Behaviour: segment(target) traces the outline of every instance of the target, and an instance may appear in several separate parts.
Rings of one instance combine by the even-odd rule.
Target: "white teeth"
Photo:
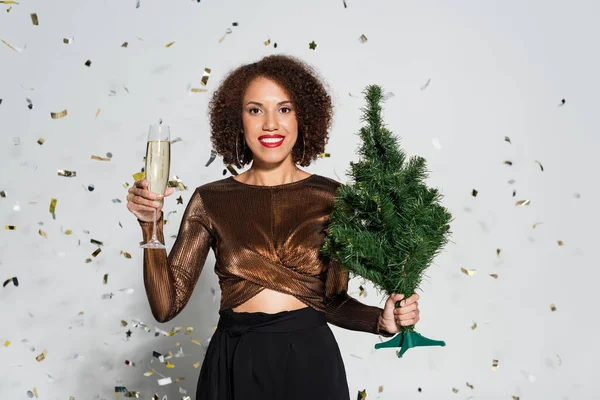
[[[277,143],[283,140],[283,138],[266,138],[264,139],[260,139],[261,142],[270,143]]]

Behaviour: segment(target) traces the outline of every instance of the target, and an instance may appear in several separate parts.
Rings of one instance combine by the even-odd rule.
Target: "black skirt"
[[[334,336],[326,321],[325,314],[310,307],[271,314],[259,312],[237,312],[227,309],[219,312],[220,316],[217,328],[210,341],[200,372],[195,400],[333,400],[349,400],[349,391],[345,369],[339,348]]]

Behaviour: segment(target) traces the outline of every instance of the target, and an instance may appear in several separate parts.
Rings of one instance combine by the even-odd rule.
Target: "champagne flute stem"
[[[156,242],[157,240],[157,228],[156,226],[157,212],[155,207],[153,211],[154,216],[153,221],[153,230],[152,241]]]

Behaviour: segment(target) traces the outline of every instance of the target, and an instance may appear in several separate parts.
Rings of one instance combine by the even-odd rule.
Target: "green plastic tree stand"
[[[401,332],[386,342],[375,344],[375,349],[386,348],[401,347],[401,349],[398,353],[398,358],[402,358],[402,356],[409,348],[431,346],[445,346],[445,342],[436,340],[429,339],[414,331],[410,331],[408,332]]]

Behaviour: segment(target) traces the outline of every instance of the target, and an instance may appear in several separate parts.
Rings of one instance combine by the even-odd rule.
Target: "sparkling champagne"
[[[166,190],[170,171],[170,140],[149,140],[147,143],[145,170],[146,178],[149,184],[147,189],[162,198]]]

